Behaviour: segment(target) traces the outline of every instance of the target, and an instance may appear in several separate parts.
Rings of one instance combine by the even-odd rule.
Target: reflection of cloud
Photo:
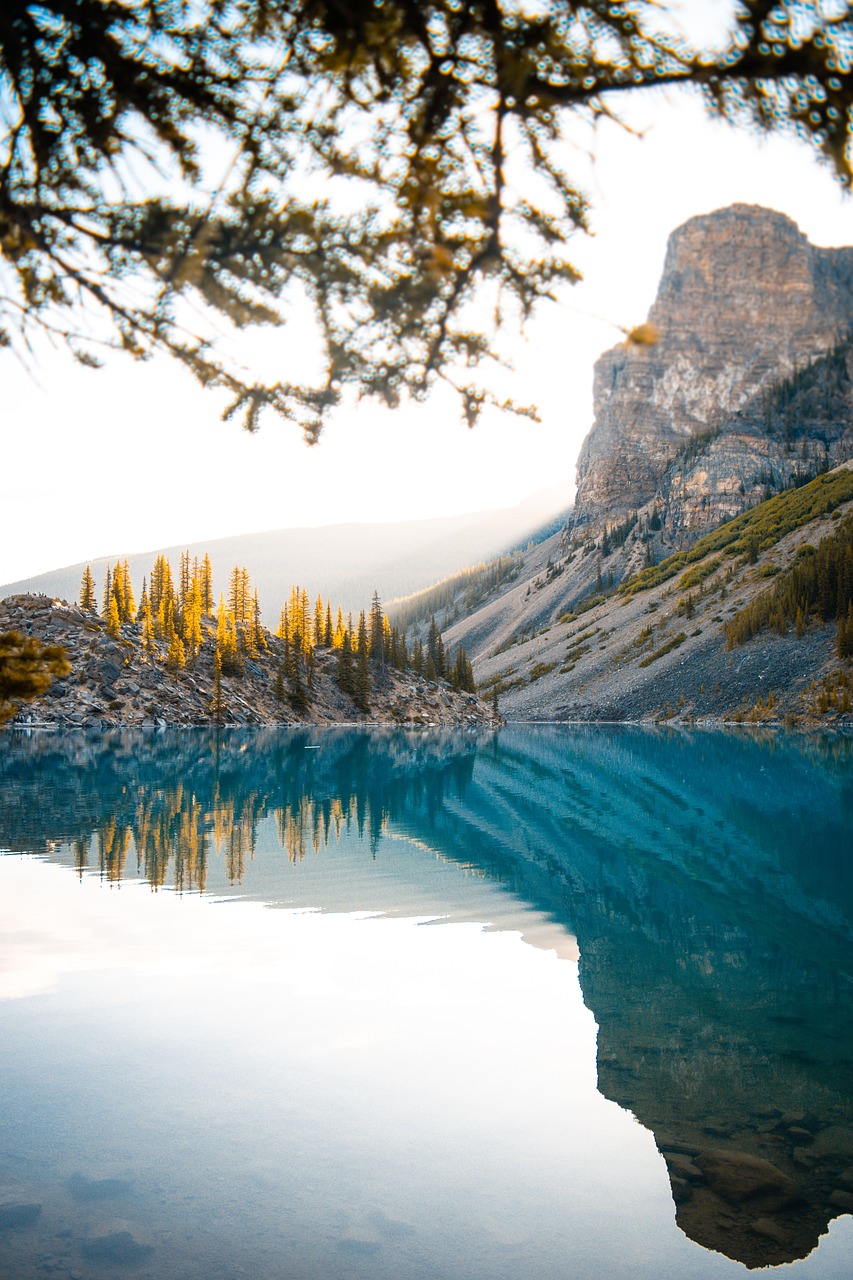
[[[400,918],[363,911],[329,913],[300,909],[268,909],[261,903],[161,892],[154,896],[145,882],[113,883],[86,876],[79,880],[64,869],[35,858],[0,857],[0,999],[20,999],[49,991],[71,975],[125,972],[155,978],[204,979],[208,989],[238,988],[247,994],[276,985],[293,988],[300,1000],[337,998],[347,991],[353,955],[360,954],[363,972],[357,1000],[392,999],[407,1007],[437,999],[433,985],[442,966],[448,966],[447,981],[439,983],[441,1001],[454,1005],[457,997],[452,976],[484,931],[505,930],[503,947],[515,946],[521,922],[527,931],[529,919],[489,911],[487,922],[473,921],[453,905],[454,919],[407,915]],[[447,923],[443,946],[422,948],[412,924]],[[392,929],[399,968],[388,971],[388,931]],[[533,928],[547,924],[533,914]],[[368,919],[378,927],[367,930],[362,925]]]
[[[243,980],[281,972],[282,958],[281,940],[257,921],[267,913],[257,904],[241,904],[242,910],[230,913],[227,927],[213,914],[219,905],[214,898],[179,898],[166,892],[154,897],[145,884],[131,882],[115,885],[89,878],[74,881],[66,870],[32,858],[0,857],[0,999],[20,998],[48,991],[68,974],[120,969],[149,974],[241,974]]]
[[[119,885],[84,876],[81,882],[69,870],[33,858],[0,857],[0,994],[6,1001],[57,991],[70,1009],[89,1004],[99,1011],[116,1005],[137,1027],[149,1021],[155,1036],[167,1023],[221,1046],[223,1035],[245,1048],[244,1036],[253,1036],[277,1060],[312,1064],[311,1070],[356,1073],[361,1088],[374,1071],[370,1064],[378,1051],[387,1070],[404,1080],[425,1072],[424,1088],[440,1110],[458,1069],[456,1046],[474,1038],[483,1107],[498,1107],[501,1093],[500,1075],[493,1072],[493,1058],[504,1058],[503,1070],[523,1079],[526,1071],[545,1069],[536,1047],[542,1028],[553,1023],[552,1008],[565,1006],[566,984],[578,995],[577,1015],[571,1027],[560,1019],[562,1088],[572,1079],[594,1076],[592,1015],[579,1002],[577,971],[562,964],[552,952],[525,947],[517,930],[498,932],[476,921],[447,923],[441,929],[416,927],[436,920],[428,916],[270,909],[260,903],[151,892],[146,884],[126,881]],[[511,1049],[507,1046],[506,1027],[512,1023]]]

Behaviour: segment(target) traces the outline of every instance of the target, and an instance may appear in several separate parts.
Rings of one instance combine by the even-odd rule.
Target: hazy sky
[[[543,423],[487,415],[472,433],[460,423],[453,401],[440,393],[425,405],[392,413],[368,406],[343,410],[314,449],[305,447],[297,430],[269,417],[255,437],[219,420],[221,402],[163,359],[140,365],[117,358],[103,371],[82,370],[60,351],[43,353],[34,379],[7,353],[0,355],[4,387],[2,433],[3,483],[0,516],[0,584],[79,560],[252,531],[343,520],[397,520],[511,505],[537,490],[573,480],[578,449],[591,424],[592,367],[598,354],[620,340],[619,326],[641,322],[653,300],[669,231],[689,217],[742,200],[787,212],[817,244],[853,244],[853,204],[803,147],[793,141],[764,141],[706,120],[696,96],[654,93],[631,103],[631,124],[646,131],[640,140],[608,124],[597,134],[593,162],[579,149],[576,166],[592,199],[594,237],[578,237],[574,256],[586,279],[566,293],[566,305],[549,305],[516,346],[515,398],[538,403]],[[298,317],[294,325],[250,340],[266,367],[312,359],[301,344]]]

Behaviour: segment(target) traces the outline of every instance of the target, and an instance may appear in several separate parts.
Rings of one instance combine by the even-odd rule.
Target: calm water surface
[[[0,1011],[0,1275],[3,1279],[270,1280],[516,1280],[702,1280],[764,1266],[795,1280],[840,1280],[853,1270],[853,743],[808,739],[546,727],[481,735],[363,731],[0,736]]]

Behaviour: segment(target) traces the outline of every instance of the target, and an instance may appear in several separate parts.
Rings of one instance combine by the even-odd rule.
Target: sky
[[[623,339],[621,329],[642,322],[653,302],[669,232],[688,218],[737,202],[761,204],[790,215],[814,244],[853,244],[853,202],[802,144],[786,139],[765,140],[707,119],[696,95],[655,92],[633,99],[623,114],[640,137],[607,123],[596,134],[592,157],[579,149],[571,160],[591,198],[593,236],[577,236],[574,258],[585,279],[543,310],[513,346],[514,380],[506,385],[518,401],[538,405],[541,423],[488,412],[473,431],[466,428],[451,397],[439,391],[421,406],[389,411],[367,404],[342,408],[315,448],[306,447],[298,430],[269,416],[255,436],[219,419],[223,403],[163,357],[140,365],[118,356],[101,371],[81,369],[61,350],[42,350],[34,372],[23,369],[11,353],[0,353],[3,399],[0,435],[3,481],[0,505],[0,585],[71,563],[263,530],[351,521],[397,521],[511,506],[537,491],[573,485],[578,450],[592,423],[592,376],[596,356]],[[250,338],[265,363],[311,360],[297,315],[290,326]],[[714,8],[696,0],[698,11]]]

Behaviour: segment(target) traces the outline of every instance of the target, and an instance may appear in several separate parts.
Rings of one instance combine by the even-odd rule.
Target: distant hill
[[[162,549],[177,570],[181,552],[188,549],[192,555],[211,554],[215,593],[226,590],[228,576],[234,565],[246,566],[259,593],[265,624],[277,626],[279,610],[294,583],[306,588],[312,600],[318,593],[352,611],[368,607],[374,589],[384,601],[411,594],[465,566],[521,546],[547,526],[561,525],[568,510],[569,487],[562,486],[534,495],[515,507],[443,518],[382,524],[352,523],[255,533],[126,555],[119,547],[114,555],[89,561],[100,593],[107,563],[127,558],[137,595],[144,575],[149,575],[154,557]],[[0,598],[21,593],[38,593],[74,601],[78,596],[84,561],[0,587]]]

